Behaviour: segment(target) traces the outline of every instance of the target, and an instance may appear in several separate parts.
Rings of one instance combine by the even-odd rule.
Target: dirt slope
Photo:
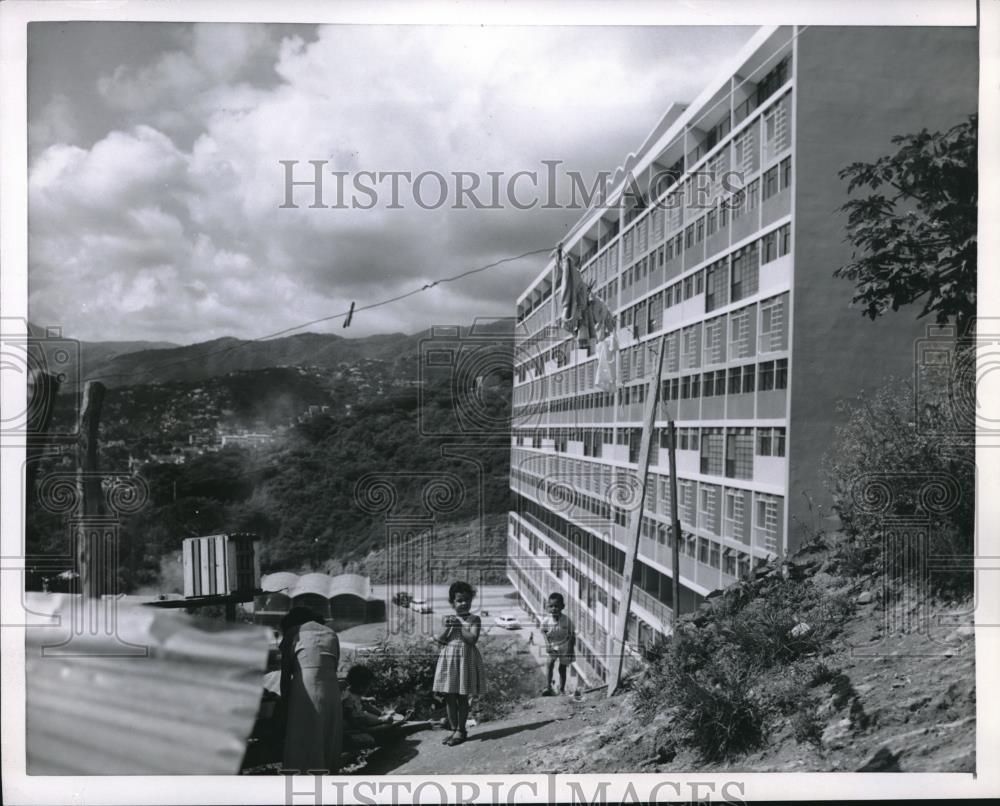
[[[423,731],[372,758],[362,774],[651,772],[674,771],[975,771],[975,649],[971,602],[940,604],[903,597],[890,601],[879,577],[842,577],[822,551],[794,558],[811,582],[826,595],[848,597],[855,607],[834,636],[814,654],[800,661],[832,670],[829,679],[819,679],[810,690],[814,699],[816,731],[809,739],[796,738],[793,715],[769,724],[765,743],[754,752],[708,764],[681,739],[670,707],[645,720],[636,715],[638,687],[608,700],[601,690],[576,701],[572,698],[535,698],[504,720],[471,728],[469,742],[455,748],[443,746],[444,731]],[[759,686],[776,685],[789,670],[778,666],[761,676]],[[761,573],[779,575],[782,569],[772,567]]]

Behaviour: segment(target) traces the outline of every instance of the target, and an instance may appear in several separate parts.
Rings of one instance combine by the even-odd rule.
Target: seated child
[[[563,613],[565,602],[561,593],[553,593],[548,597],[547,614],[542,620],[540,629],[545,638],[548,653],[547,672],[547,683],[542,695],[551,696],[555,693],[552,688],[553,671],[557,660],[559,665],[559,694],[565,693],[567,670],[575,660],[575,646],[576,640],[574,628],[571,619]]]
[[[355,665],[349,669],[346,677],[347,685],[342,693],[345,741],[359,748],[372,748],[382,745],[398,736],[398,723],[403,718],[397,718],[392,714],[384,714],[369,702],[365,702],[363,698],[370,689],[374,681],[374,675],[371,670],[362,665]]]

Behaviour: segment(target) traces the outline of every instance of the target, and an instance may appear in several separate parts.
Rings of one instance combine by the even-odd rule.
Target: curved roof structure
[[[261,588],[266,592],[280,592],[290,596],[290,590],[298,581],[298,575],[288,572],[278,572],[261,576]]]
[[[363,599],[368,599],[371,595],[370,577],[354,574],[342,574],[332,578],[333,582],[331,589],[330,597],[347,594],[353,595]]]
[[[326,599],[342,595],[352,595],[362,599],[371,598],[371,586],[369,577],[355,574],[342,574],[335,576],[319,573],[311,573],[300,576],[289,572],[278,572],[261,577],[261,587],[266,592],[281,593],[293,599],[304,594],[318,595]]]

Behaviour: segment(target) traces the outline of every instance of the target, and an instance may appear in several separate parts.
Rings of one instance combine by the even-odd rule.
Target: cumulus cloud
[[[87,147],[72,144],[55,122],[72,120],[74,106],[88,99],[53,99],[36,121],[39,141],[50,142],[32,162],[29,183],[29,314],[40,324],[62,324],[68,333],[87,339],[152,338],[188,342],[230,335],[253,337],[400,293],[438,278],[556,242],[580,213],[552,211],[416,209],[407,190],[400,195],[406,209],[388,209],[388,183],[380,184],[380,203],[373,209],[309,209],[310,189],[298,188],[299,209],[279,209],[285,197],[283,160],[298,160],[297,176],[309,175],[308,160],[327,160],[334,170],[474,172],[544,171],[541,159],[558,159],[584,173],[613,168],[642,140],[671,101],[692,96],[717,67],[708,55],[739,45],[747,32],[706,35],[697,60],[677,46],[685,40],[678,31],[448,28],[327,26],[307,36],[276,36],[265,26],[197,25],[184,33],[181,47],[154,55],[145,63],[110,65],[93,79],[94,95],[120,124]],[[512,310],[515,296],[545,262],[542,255],[357,316],[351,334],[408,331]]]
[[[36,154],[51,145],[62,143],[72,143],[76,141],[77,133],[77,125],[74,109],[69,97],[63,93],[57,93],[50,98],[36,118],[28,124],[28,137],[29,153]]]

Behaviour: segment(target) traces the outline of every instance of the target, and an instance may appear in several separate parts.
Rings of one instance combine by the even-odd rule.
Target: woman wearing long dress
[[[281,649],[282,660],[281,693],[287,715],[283,762],[284,769],[302,772],[337,772],[342,740],[342,717],[341,694],[338,683],[339,641],[334,630],[326,626],[319,615],[307,608],[295,607],[283,618]]]

